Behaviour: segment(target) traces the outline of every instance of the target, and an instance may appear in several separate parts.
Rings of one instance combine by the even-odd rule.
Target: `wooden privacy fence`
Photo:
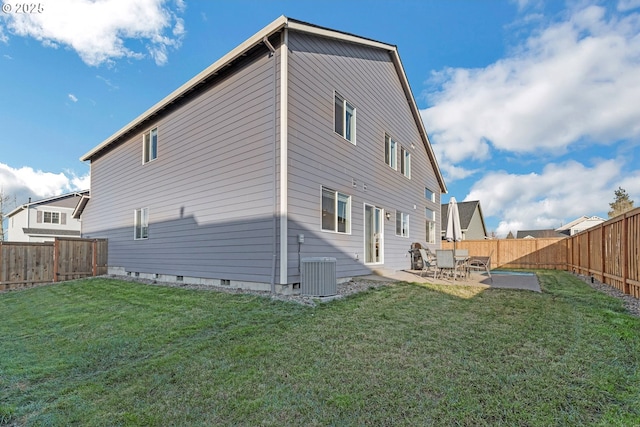
[[[85,277],[107,274],[107,239],[89,239],[57,238],[52,242],[36,243],[14,242],[0,242],[0,290],[15,289],[41,283],[48,283]]]
[[[468,249],[470,255],[485,256],[491,254],[491,268],[532,268],[566,270],[590,276],[627,294],[640,298],[640,207],[573,236],[565,238],[482,240],[470,240],[455,243],[458,249]],[[453,248],[453,243],[443,241],[442,248],[447,249]]]

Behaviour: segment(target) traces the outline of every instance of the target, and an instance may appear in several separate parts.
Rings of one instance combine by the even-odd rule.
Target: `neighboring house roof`
[[[79,230],[50,229],[30,228],[23,228],[23,233],[31,235],[53,235],[76,236],[80,236],[81,234]]]
[[[546,229],[544,230],[522,230],[517,232],[516,238],[520,239],[523,238],[549,238],[564,237],[568,237],[564,234],[560,233],[555,230],[551,229]]]
[[[390,53],[414,119],[442,192],[447,193],[446,186],[431,145],[399,56],[396,46],[355,35],[326,28],[289,18],[285,16],[281,16],[268,25],[177,89],[97,146],[81,157],[82,161],[92,161],[133,135],[141,131],[146,124],[169,111],[184,102],[186,97],[192,97],[209,88],[212,82],[217,80],[217,74],[224,74],[224,69],[233,63],[240,60],[256,47],[263,45],[271,46],[270,37],[275,35],[286,29],[314,34],[320,36],[382,49]]]
[[[10,217],[29,207],[34,206],[42,205],[53,204],[64,199],[72,197],[81,197],[85,196],[89,194],[89,190],[83,190],[83,191],[67,193],[61,195],[35,201],[20,205],[12,211],[7,214],[7,217]]]
[[[561,232],[568,235],[571,234],[571,230],[575,228],[581,224],[585,222],[589,222],[592,224],[582,227],[578,227],[579,230],[586,229],[606,221],[605,219],[595,216],[587,217],[589,216],[582,216],[556,229],[556,231]]]
[[[486,227],[484,219],[479,201],[466,201],[464,202],[457,202],[460,220],[460,225],[463,231],[469,229],[471,222],[476,211],[476,209],[479,213],[484,235],[487,236]],[[442,232],[446,229],[448,218],[448,203],[446,204],[441,204],[441,222]]]
[[[87,204],[90,199],[90,195],[88,193],[82,196],[72,214],[73,219],[80,219],[81,216]]]

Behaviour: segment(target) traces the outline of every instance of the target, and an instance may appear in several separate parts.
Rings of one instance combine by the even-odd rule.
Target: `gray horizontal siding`
[[[388,53],[382,50],[325,39],[305,34],[291,33],[290,38],[290,77],[289,138],[290,156],[289,179],[290,184],[289,202],[290,216],[297,229],[291,228],[290,239],[294,242],[296,233],[304,233],[306,238],[301,250],[305,256],[334,256],[338,258],[338,271],[341,276],[367,274],[373,268],[403,269],[410,267],[407,253],[413,241],[426,242],[424,208],[429,206],[438,213],[439,196],[436,174],[432,169],[394,66]],[[325,186],[352,196],[352,229],[350,235],[321,232],[321,186]],[[364,249],[364,229],[363,220],[365,203],[380,207],[391,213],[391,220],[384,220],[384,265],[363,265]],[[333,93],[334,89],[357,108],[356,146],[333,132]],[[384,163],[384,136],[387,132],[412,153],[412,176],[410,180]],[[410,238],[395,236],[395,217],[396,209],[410,214]],[[438,197],[434,204],[424,199],[425,186],[436,192]],[[290,266],[290,274],[297,274],[297,263]],[[351,186],[354,179],[357,187]]]
[[[275,173],[273,155],[275,117],[274,112],[274,59],[265,54],[258,56],[245,66],[161,119],[156,125],[158,129],[158,158],[142,166],[142,135],[137,135],[92,162],[92,198],[83,214],[84,235],[109,238],[109,264],[140,272],[263,282],[269,282],[272,267],[273,217],[274,202],[273,183]],[[149,239],[134,240],[134,209],[149,208]]]

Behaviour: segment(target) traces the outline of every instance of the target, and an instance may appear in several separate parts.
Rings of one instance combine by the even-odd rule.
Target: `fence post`
[[[94,277],[97,276],[97,239],[94,239],[92,243],[92,274]]]
[[[623,292],[626,294],[630,294],[630,289],[628,281],[628,272],[629,266],[627,261],[628,259],[628,227],[627,214],[625,213],[622,219],[622,225],[621,248],[621,263],[623,287]]]
[[[602,223],[599,225],[601,233],[601,261],[600,265],[601,273],[601,281],[602,283],[606,283],[605,272],[606,264],[605,259],[606,261],[606,248],[605,239],[606,237],[605,228]]]
[[[59,270],[58,266],[59,256],[59,243],[57,238],[54,239],[53,254],[53,282],[57,282],[58,280],[58,276]]]

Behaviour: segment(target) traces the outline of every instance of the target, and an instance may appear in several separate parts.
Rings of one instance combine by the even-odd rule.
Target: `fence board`
[[[106,239],[82,239],[58,238],[53,242],[36,243],[18,242],[0,242],[0,291],[42,283],[47,283],[103,274],[107,273],[107,252],[108,244]]]

